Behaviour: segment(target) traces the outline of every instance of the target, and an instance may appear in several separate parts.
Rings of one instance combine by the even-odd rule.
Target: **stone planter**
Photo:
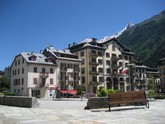
[[[92,97],[88,99],[87,106],[83,109],[95,109],[104,108],[108,108],[108,97]]]

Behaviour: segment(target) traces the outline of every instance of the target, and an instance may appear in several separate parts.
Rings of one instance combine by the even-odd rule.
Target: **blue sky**
[[[100,39],[106,36],[114,34],[124,28],[127,23],[131,22],[135,24],[139,23],[159,13],[165,9],[165,0],[0,0],[0,50],[1,48],[0,57],[0,70],[4,70],[5,66],[10,66],[15,56],[23,52],[32,52],[30,51],[38,52],[43,49],[49,45],[53,45],[57,49],[63,49],[67,47],[69,43],[75,42],[78,43],[86,38],[90,38],[94,37]]]

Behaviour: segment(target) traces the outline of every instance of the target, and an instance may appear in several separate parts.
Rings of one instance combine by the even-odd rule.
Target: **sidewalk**
[[[108,110],[108,108],[96,110],[83,110],[86,105],[87,100],[79,101],[81,100],[69,101],[55,101],[48,99],[39,99],[38,102],[40,103],[40,107],[34,108],[23,108],[6,106],[0,105],[0,124],[133,124],[164,124],[165,122],[165,100],[158,100],[150,102],[150,107],[149,109],[144,107],[138,106],[131,106],[131,108],[127,109],[124,107],[120,107],[122,108],[116,107],[112,108],[112,112],[104,112]]]

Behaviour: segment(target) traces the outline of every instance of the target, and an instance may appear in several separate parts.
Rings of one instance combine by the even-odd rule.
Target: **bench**
[[[143,103],[144,106],[145,104],[148,109],[149,107],[149,101],[147,100],[145,91],[131,91],[127,92],[113,93],[110,93],[108,96],[108,101],[109,111],[111,111],[111,107],[116,106],[123,104],[131,105],[135,105],[141,103],[139,104]]]

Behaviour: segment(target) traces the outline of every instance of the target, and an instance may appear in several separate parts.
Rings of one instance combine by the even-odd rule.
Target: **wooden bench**
[[[109,111],[111,111],[111,107],[113,106],[117,106],[122,104],[133,105],[141,103],[143,103],[144,106],[145,104],[148,109],[149,107],[149,101],[147,100],[145,91],[130,91],[128,92],[112,93],[111,92],[108,96],[108,101]]]

